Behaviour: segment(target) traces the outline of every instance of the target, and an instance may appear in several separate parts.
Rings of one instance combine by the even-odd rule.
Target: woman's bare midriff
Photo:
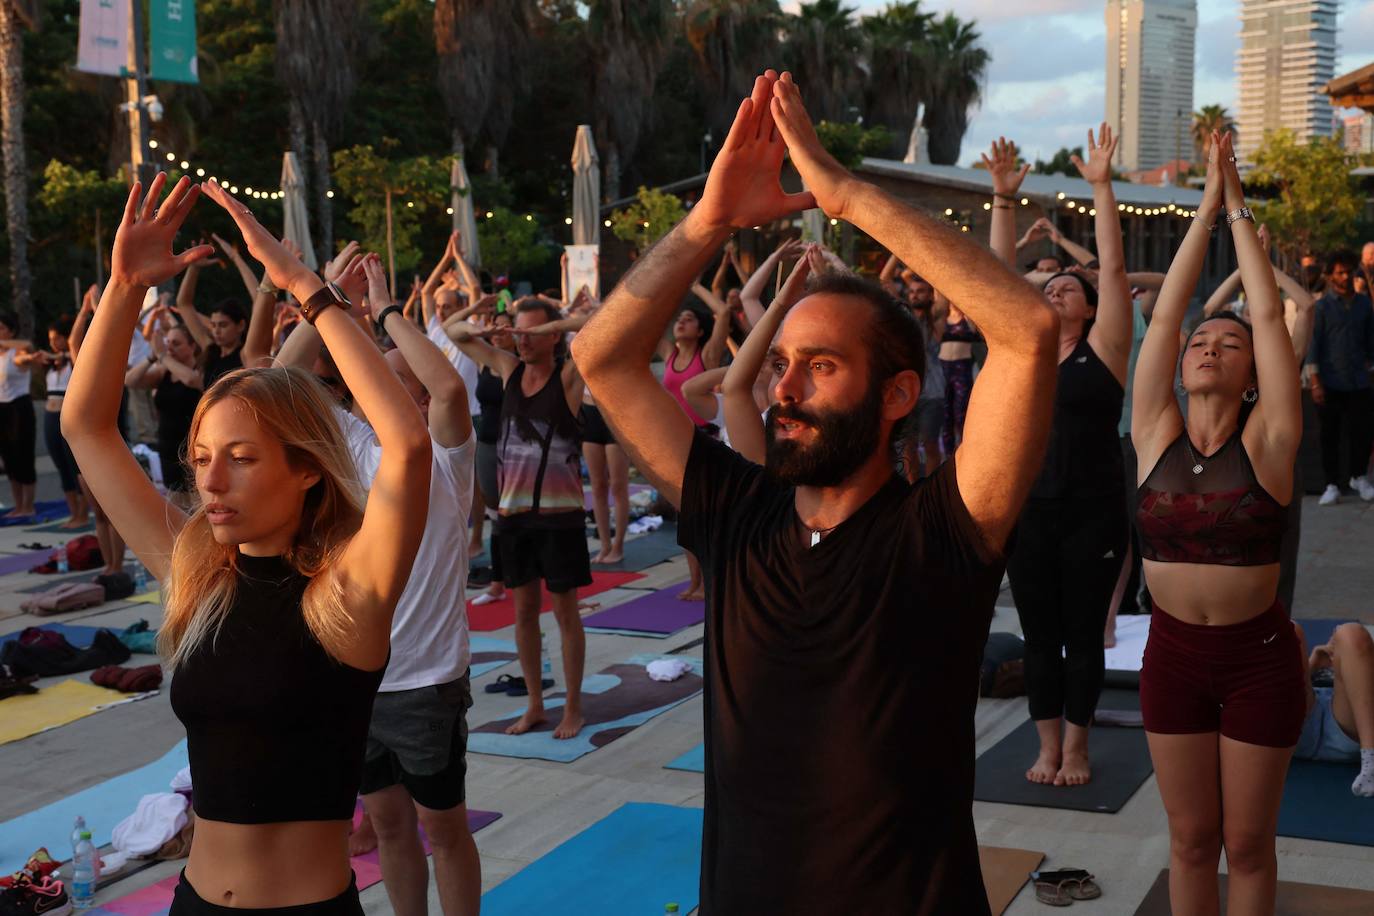
[[[204,901],[227,907],[258,908],[291,906],[331,900],[350,886],[351,874],[347,851],[348,821],[315,821],[252,825],[227,823],[196,818],[190,858],[186,867],[186,879]]]
[[[973,354],[973,344],[966,341],[943,341],[940,346],[939,353],[939,359],[946,361],[954,361],[962,359],[971,359]]]
[[[1156,606],[1182,622],[1199,625],[1223,626],[1241,623],[1257,616],[1270,608],[1274,602],[1280,576],[1279,564],[1241,567],[1210,564],[1165,563],[1145,559],[1142,565],[1150,594]]]

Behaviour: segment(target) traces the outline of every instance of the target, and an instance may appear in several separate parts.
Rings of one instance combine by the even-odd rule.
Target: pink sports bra
[[[677,355],[675,350],[665,362],[663,381],[665,389],[672,395],[696,426],[703,427],[709,423],[693,411],[686,401],[682,393],[682,387],[685,382],[706,371],[702,355],[702,348],[698,347],[685,370],[678,371],[675,367]]]

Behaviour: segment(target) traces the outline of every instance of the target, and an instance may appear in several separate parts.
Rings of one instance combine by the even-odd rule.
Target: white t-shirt
[[[61,369],[50,367],[46,373],[46,389],[49,394],[58,393],[65,393],[69,383],[72,372],[72,365],[69,360]]]
[[[431,315],[427,329],[427,336],[445,355],[458,372],[463,381],[467,391],[469,402],[470,416],[477,417],[480,413],[480,405],[477,399],[476,393],[481,367],[457,347],[444,331],[436,316]]]
[[[4,348],[0,353],[0,403],[10,403],[21,397],[29,395],[31,378],[29,370],[18,366],[15,359],[19,351],[12,348]]]
[[[470,644],[465,600],[466,559],[476,437],[472,434],[462,446],[447,449],[434,442],[428,519],[409,580],[398,602],[392,624],[390,661],[379,691],[392,692],[445,684],[463,676],[470,666]],[[380,463],[381,448],[368,424],[339,408],[336,413],[364,485],[369,489]]]

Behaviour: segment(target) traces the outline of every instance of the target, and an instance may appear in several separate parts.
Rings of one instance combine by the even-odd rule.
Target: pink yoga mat
[[[161,916],[169,910],[180,875],[174,875],[87,911],[94,916],[117,914],[121,916]],[[366,855],[353,857],[350,861],[360,891],[378,883],[381,879],[378,852],[374,850]],[[469,829],[474,833],[489,825],[501,817],[500,813],[469,809],[468,814]],[[362,809],[360,801],[355,809],[354,821],[355,827],[361,820]],[[431,850],[422,828],[420,834],[426,854]]]

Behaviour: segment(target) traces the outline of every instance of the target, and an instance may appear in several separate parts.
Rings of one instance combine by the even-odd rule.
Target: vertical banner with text
[[[121,77],[128,61],[128,0],[82,0],[80,8],[77,69],[89,73]]]
[[[194,0],[149,0],[150,46],[150,79],[184,83],[198,83],[198,73]]]

